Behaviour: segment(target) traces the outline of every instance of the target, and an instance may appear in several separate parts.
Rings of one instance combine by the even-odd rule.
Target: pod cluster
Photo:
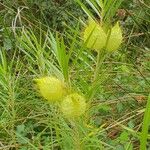
[[[39,92],[41,95],[42,96],[52,104],[52,103],[59,102],[60,109],[64,115],[65,117],[70,118],[76,118],[80,116],[85,113],[86,109],[86,102],[85,97],[77,93],[69,93],[67,88],[66,87],[64,82],[54,77],[42,77],[44,78],[34,79],[34,80],[36,83],[39,90]]]
[[[88,48],[96,50],[97,52],[103,49],[104,49],[109,52],[112,52],[118,49],[121,44],[123,39],[122,34],[122,32],[118,22],[111,28],[110,28],[106,31],[101,25],[93,20],[89,20],[89,22],[86,26],[83,32],[83,39],[85,43]]]

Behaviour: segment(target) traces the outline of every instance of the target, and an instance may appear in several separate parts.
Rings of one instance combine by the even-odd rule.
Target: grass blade
[[[142,130],[140,141],[140,150],[146,150],[147,139],[148,135],[148,130],[150,122],[150,95],[149,95],[147,104],[144,116]]]

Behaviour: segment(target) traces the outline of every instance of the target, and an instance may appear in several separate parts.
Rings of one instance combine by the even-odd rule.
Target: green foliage
[[[87,0],[83,1],[79,0],[74,1],[70,0],[66,1],[62,0],[54,1],[38,0],[28,0],[14,1],[6,0],[0,3],[0,105],[0,149],[18,149],[23,150],[42,149],[47,150],[51,149],[72,150],[114,150],[127,150],[142,149],[146,146],[149,148],[149,140],[150,136],[148,131],[149,119],[149,97],[145,110],[145,106],[150,87],[150,63],[149,59],[150,55],[149,44],[149,1],[140,1],[92,0]],[[34,78],[45,76],[53,75],[61,79],[64,79],[71,89],[71,91],[81,93],[85,96],[88,107],[85,114],[76,120],[69,120],[65,118],[56,105],[51,105],[42,98],[36,91],[36,87],[33,82]],[[111,54],[100,53],[98,54],[86,48],[81,37],[82,29],[88,15],[99,21],[101,18],[107,25],[112,24],[118,20],[118,8],[124,9],[126,13],[124,17],[120,21],[124,34],[124,40],[119,50]],[[144,122],[142,117],[145,111]],[[141,133],[141,126],[143,122],[142,131]]]
[[[84,14],[83,12],[78,5],[77,6],[73,0],[49,0],[51,1],[45,0],[23,0],[19,1],[17,0],[13,1],[7,0],[0,3],[2,3],[2,12],[10,18],[11,19],[5,19],[4,17],[3,22],[5,22],[7,24],[11,24],[11,20],[17,15],[17,11],[21,11],[19,13],[20,16],[21,14],[21,18],[20,18],[22,22],[26,23],[26,25],[34,23],[39,23],[43,25],[44,27],[47,26],[48,26],[54,30],[58,30],[62,32],[66,27],[65,26],[65,24],[73,26],[78,22],[74,19],[79,16],[84,16]],[[10,12],[6,12],[8,8]]]
[[[87,4],[92,8],[92,11],[88,9],[88,7],[80,0],[76,0],[85,12],[86,13],[88,17],[95,19],[96,18],[94,14],[95,13],[96,15],[97,13],[98,18],[100,21],[100,22],[104,23],[104,24],[106,27],[107,28],[110,26],[113,20],[114,15],[115,17],[116,12],[121,4],[123,0],[103,0],[105,1],[101,0],[86,0]],[[93,12],[94,10],[94,13]]]
[[[140,142],[141,146],[140,144],[140,150],[146,150],[147,149],[146,145],[147,143],[148,133],[150,122],[149,124],[150,116],[150,97],[149,95],[148,100],[145,110],[144,116],[142,129]]]

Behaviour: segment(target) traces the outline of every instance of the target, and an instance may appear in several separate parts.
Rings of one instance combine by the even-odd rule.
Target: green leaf
[[[128,132],[124,131],[123,131],[120,136],[119,139],[124,142],[128,141],[129,140],[129,136]]]
[[[148,131],[150,123],[150,95],[149,95],[146,107],[145,111],[144,116],[143,122],[141,135],[140,142],[140,150],[146,150],[146,147],[148,135]]]

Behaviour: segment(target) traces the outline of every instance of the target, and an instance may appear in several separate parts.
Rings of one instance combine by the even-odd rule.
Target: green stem
[[[102,66],[102,64],[105,58],[105,56],[104,49],[103,51],[99,52],[101,51],[98,52],[97,59],[96,66],[94,74],[94,82],[98,79],[100,71],[100,69]]]
[[[105,50],[101,50],[103,51],[99,51],[97,57],[96,67],[94,73],[94,77],[91,87],[92,87],[90,91],[88,93],[88,98],[89,100],[93,98],[94,94],[95,90],[94,92],[93,87],[94,87],[96,83],[99,78],[99,74],[102,68],[103,63],[105,58],[106,58],[107,54],[106,54]]]
[[[78,121],[77,123],[75,119],[73,123],[72,121],[73,132],[74,142],[74,149],[77,150],[82,150],[82,147],[80,141],[80,135],[78,127]]]

